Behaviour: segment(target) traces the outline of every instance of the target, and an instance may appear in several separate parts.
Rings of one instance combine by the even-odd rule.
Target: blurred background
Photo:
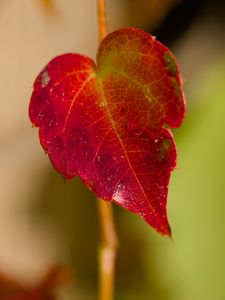
[[[168,212],[173,232],[174,244],[168,239],[159,236],[141,219],[115,206],[116,224],[120,240],[116,270],[116,300],[123,300],[191,300],[225,300],[225,116],[225,2],[220,0],[209,1],[185,0],[108,0],[108,19],[110,31],[126,26],[139,27],[155,35],[157,39],[168,45],[175,54],[179,62],[184,80],[184,86],[187,102],[187,116],[182,127],[174,132],[179,154],[177,169],[173,172],[169,189]],[[59,299],[68,299],[90,300],[96,299],[97,287],[97,245],[99,237],[95,198],[78,179],[66,182],[56,173],[39,145],[37,129],[32,129],[27,113],[33,80],[46,63],[56,55],[67,52],[78,52],[94,58],[97,48],[97,35],[96,0],[0,0],[0,101],[1,105],[0,116],[0,272],[6,273],[26,283],[31,284],[39,280],[48,267],[57,262],[70,267],[74,275],[74,281],[70,288],[62,290]]]

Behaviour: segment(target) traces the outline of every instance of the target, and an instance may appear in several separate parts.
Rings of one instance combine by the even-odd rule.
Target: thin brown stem
[[[98,203],[99,219],[101,231],[101,240],[99,250],[99,300],[113,300],[114,296],[114,283],[115,265],[115,261],[118,241],[117,243],[117,237],[114,223],[113,212],[111,203],[108,203],[98,198]]]
[[[107,35],[107,25],[106,8],[106,0],[97,0],[98,6],[98,21],[99,37],[99,41],[101,42],[103,38]]]

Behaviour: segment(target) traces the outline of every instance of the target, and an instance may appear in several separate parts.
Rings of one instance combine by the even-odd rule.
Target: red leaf
[[[170,173],[176,165],[176,150],[172,134],[164,127],[164,123],[176,128],[181,124],[185,111],[184,97],[181,88],[181,78],[173,55],[167,48],[142,30],[131,28],[126,28],[111,33],[102,41],[97,57],[97,66],[90,58],[76,54],[67,54],[54,58],[40,73],[35,82],[29,110],[30,118],[33,124],[40,128],[40,142],[58,172],[68,179],[78,175],[90,189],[99,197],[107,201],[112,200],[126,209],[139,215],[161,234],[171,235],[166,212],[166,205]]]

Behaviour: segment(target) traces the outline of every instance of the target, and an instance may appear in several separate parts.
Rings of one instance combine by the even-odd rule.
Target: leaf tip
[[[170,225],[167,223],[165,226],[161,227],[162,228],[158,231],[161,235],[166,236],[170,238],[172,241],[172,231]]]
[[[172,235],[172,231],[170,226],[168,223],[166,224],[159,229],[156,229],[160,235],[161,234],[163,236],[164,236],[168,237],[172,242],[173,240]]]
[[[172,231],[170,226],[168,223],[167,230],[167,234],[166,235],[173,241],[172,235]]]

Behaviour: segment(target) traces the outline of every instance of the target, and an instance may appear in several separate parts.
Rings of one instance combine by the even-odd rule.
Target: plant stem
[[[114,294],[114,283],[115,263],[116,253],[118,241],[117,243],[117,237],[115,229],[113,214],[112,205],[98,198],[98,205],[99,217],[101,233],[101,238],[99,252],[99,300],[113,300]]]
[[[99,218],[100,227],[101,233],[101,238],[99,250],[99,296],[98,300],[113,300],[114,296],[114,284],[115,264],[116,254],[117,250],[118,240],[115,228],[112,206],[112,204],[108,202],[108,203],[100,199],[97,199]],[[98,6],[98,17],[99,39],[100,43],[107,34],[106,6],[106,0],[97,0]]]
[[[107,26],[106,9],[106,0],[97,0],[98,6],[98,21],[99,37],[99,41],[101,42],[103,38],[107,35]]]

